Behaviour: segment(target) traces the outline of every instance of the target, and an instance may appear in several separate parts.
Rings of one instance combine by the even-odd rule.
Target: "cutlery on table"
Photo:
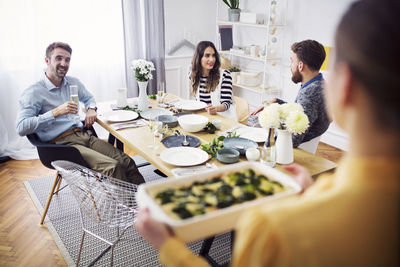
[[[183,146],[189,146],[190,144],[187,140],[186,136],[187,138],[187,135],[185,134],[183,134],[184,139],[182,143]]]

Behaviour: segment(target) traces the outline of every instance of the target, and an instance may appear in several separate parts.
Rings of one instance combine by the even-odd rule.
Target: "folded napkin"
[[[179,176],[183,176],[201,173],[214,170],[218,168],[217,167],[214,163],[212,164],[207,163],[206,165],[195,166],[191,167],[179,168],[175,168],[171,170],[172,174],[177,177]]]
[[[115,104],[112,104],[110,105],[112,110],[122,110],[126,107],[119,107]],[[137,108],[137,104],[129,103],[126,105],[133,109],[136,109]]]
[[[241,124],[236,126],[235,126],[225,131],[216,133],[217,136],[226,136],[224,137],[228,136],[229,133],[234,133],[235,131],[236,130],[240,128],[244,128],[248,126],[246,126]]]
[[[118,130],[128,128],[133,128],[138,127],[145,126],[149,125],[149,122],[143,119],[139,119],[139,120],[132,121],[119,123],[115,123],[110,125],[114,130]]]

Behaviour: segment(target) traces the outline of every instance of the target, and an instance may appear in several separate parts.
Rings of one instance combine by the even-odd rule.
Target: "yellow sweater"
[[[278,201],[246,213],[237,224],[232,266],[372,266],[399,266],[400,212],[400,159],[375,159],[347,158],[342,161],[334,175],[320,177],[317,182],[299,197]],[[206,260],[193,254],[182,242],[175,238],[171,238],[160,248],[160,262],[166,266],[208,266]]]

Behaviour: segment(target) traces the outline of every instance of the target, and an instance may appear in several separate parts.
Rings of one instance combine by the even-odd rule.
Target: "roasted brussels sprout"
[[[194,216],[187,210],[185,206],[179,206],[171,210],[175,213],[182,219],[184,219],[189,218]]]
[[[248,178],[252,178],[256,175],[255,174],[254,170],[250,169],[248,169],[244,172],[244,176]]]
[[[172,196],[174,196],[174,189],[168,189],[164,191],[158,193],[155,197],[161,201],[161,204],[164,204],[172,202]]]

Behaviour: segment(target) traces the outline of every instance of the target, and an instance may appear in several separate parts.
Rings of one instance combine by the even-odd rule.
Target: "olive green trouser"
[[[92,169],[105,175],[117,178],[121,180],[136,184],[140,184],[145,182],[143,177],[138,170],[134,160],[129,157],[128,155],[106,142],[92,135],[91,130],[79,131],[71,134],[54,142],[57,144],[69,145],[73,146],[79,150],[82,156],[89,166]]]

